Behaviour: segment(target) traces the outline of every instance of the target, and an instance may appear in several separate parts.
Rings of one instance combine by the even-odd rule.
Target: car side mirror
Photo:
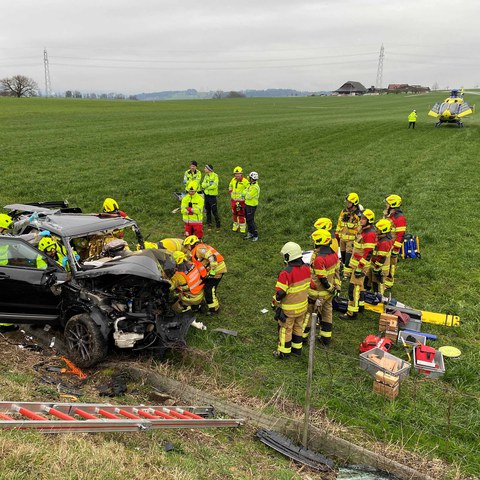
[[[55,267],[48,267],[44,272],[44,274],[42,278],[42,285],[49,287],[53,286],[57,280],[56,276],[57,270]]]

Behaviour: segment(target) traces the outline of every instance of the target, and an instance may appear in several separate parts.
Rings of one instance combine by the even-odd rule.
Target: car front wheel
[[[80,314],[74,316],[69,319],[65,327],[64,335],[71,360],[78,366],[83,368],[93,366],[102,360],[107,354],[108,345],[99,328],[88,314]]]

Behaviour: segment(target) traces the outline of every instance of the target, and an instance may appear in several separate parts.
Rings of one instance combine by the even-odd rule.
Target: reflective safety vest
[[[308,291],[311,280],[311,275],[309,266],[305,264],[300,265],[289,265],[283,270],[279,274],[275,287],[276,291],[283,290],[287,295],[281,299],[281,307],[285,315],[291,317],[301,315],[307,311],[308,301]]]
[[[201,185],[205,195],[209,195],[214,196],[218,195],[218,182],[219,182],[217,173],[211,172],[207,174],[206,174],[203,179]]]
[[[389,260],[391,252],[391,249],[393,242],[391,235],[389,234],[382,235],[378,237],[377,243],[373,251],[371,263],[374,270],[382,270],[388,272],[389,268]]]
[[[340,213],[337,224],[336,230],[336,234],[340,240],[349,241],[353,241],[358,231],[360,224],[360,212],[358,208],[351,210],[344,208]]]
[[[339,272],[340,264],[338,254],[329,247],[321,247],[315,250],[312,256],[311,267],[311,282],[309,291],[309,295],[313,297],[325,297],[331,295],[319,279],[326,278],[331,286],[336,286],[340,284]]]
[[[417,113],[413,111],[408,115],[408,121],[411,122],[416,122],[417,118]]]
[[[203,223],[203,218],[204,198],[200,194],[196,193],[194,195],[186,194],[183,198],[181,202],[181,210],[183,221],[186,223]],[[191,208],[192,213],[190,215],[188,212],[188,208]]]
[[[177,238],[165,238],[167,239],[162,239],[158,244],[158,248],[162,248],[168,250],[172,252],[178,251],[182,251],[183,249],[183,239]]]
[[[251,206],[257,206],[258,204],[260,192],[260,186],[256,183],[249,183],[245,189],[244,192],[245,204]]]
[[[393,252],[398,254],[402,246],[404,234],[405,234],[407,225],[405,216],[401,210],[397,208],[386,214],[384,217],[391,221],[392,227],[391,234],[394,241],[392,251]]]
[[[198,269],[202,278],[206,277],[211,269],[215,269],[217,274],[222,274],[228,272],[222,255],[212,247],[204,243],[199,243],[191,250],[191,259]],[[215,257],[213,261],[209,260],[212,256]]]
[[[229,192],[233,201],[244,201],[244,191],[249,184],[248,180],[244,176],[238,181],[235,177],[230,181],[229,188]]]
[[[358,233],[354,241],[352,257],[350,261],[350,267],[355,268],[362,269],[370,266],[370,263],[373,252],[377,242],[377,236],[374,227],[371,225],[367,225]]]
[[[176,287],[181,287],[185,285],[187,286],[189,291],[194,295],[198,295],[203,290],[204,286],[200,273],[198,269],[193,263],[187,262],[183,262],[179,267],[181,268],[176,271],[172,279],[172,284]]]
[[[7,245],[4,245],[0,246],[0,265],[7,265],[9,260],[8,252],[9,246]]]

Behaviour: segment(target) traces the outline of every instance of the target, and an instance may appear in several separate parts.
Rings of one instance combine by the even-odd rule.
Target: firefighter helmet
[[[393,194],[391,194],[385,198],[386,203],[392,208],[396,208],[401,206],[402,200],[402,199],[399,195]]]
[[[238,166],[236,166],[233,171],[234,175],[236,173],[243,173],[243,171],[242,167]]]
[[[114,212],[119,210],[119,206],[117,202],[112,198],[106,198],[103,203],[103,212],[108,213]]]
[[[315,221],[314,226],[317,230],[320,229],[324,229],[329,231],[331,230],[333,226],[332,222],[329,218],[323,217],[320,218]]]
[[[195,235],[190,235],[184,239],[183,244],[185,246],[192,246],[199,242],[199,238]]]
[[[144,244],[144,248],[147,249],[158,249],[158,244],[154,242],[145,241]]]
[[[249,178],[254,181],[257,181],[259,177],[257,172],[253,171],[249,174]]]
[[[13,222],[12,218],[9,215],[5,214],[0,214],[0,228],[5,229],[9,229],[11,226]]]
[[[358,205],[359,203],[359,197],[357,193],[353,192],[351,193],[350,193],[346,196],[345,200],[353,204],[354,205]]]
[[[56,244],[55,240],[52,237],[46,236],[39,241],[38,248],[41,251],[48,251],[52,249],[53,248],[51,247],[56,248]]]
[[[374,212],[370,209],[365,209],[361,214],[361,216],[365,217],[367,219],[368,223],[369,224],[373,224],[375,220],[375,216]]]
[[[176,251],[174,252],[173,253],[173,257],[175,261],[176,264],[180,264],[184,262],[185,261],[187,257],[186,257],[185,253],[184,253],[180,251]]]
[[[198,183],[195,181],[190,181],[187,186],[186,190],[189,192],[193,191],[196,192],[198,191]]]
[[[378,231],[383,234],[389,233],[391,230],[391,222],[387,219],[380,219],[375,225]]]
[[[282,248],[280,252],[283,256],[285,261],[289,262],[302,257],[302,250],[300,246],[296,243],[294,242],[287,242]]]
[[[331,235],[329,231],[330,230],[323,229],[319,229],[312,233],[311,237],[313,240],[315,245],[318,246],[325,245],[329,245],[331,242]]]

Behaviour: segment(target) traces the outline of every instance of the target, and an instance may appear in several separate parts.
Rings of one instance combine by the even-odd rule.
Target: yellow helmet
[[[174,252],[173,253],[173,257],[176,263],[176,264],[180,264],[184,262],[187,259],[186,254],[180,251],[176,251]]]
[[[190,235],[184,239],[183,244],[185,246],[192,246],[199,242],[199,238],[195,235]]]
[[[359,203],[359,197],[357,193],[353,192],[347,195],[345,199],[354,205],[358,205]]]
[[[0,228],[7,229],[9,229],[13,222],[12,218],[9,215],[5,214],[0,214]]]
[[[324,245],[328,245],[330,244],[332,239],[329,230],[323,229],[317,229],[311,236],[316,246]]]
[[[199,184],[195,181],[191,181],[187,184],[186,191],[193,191],[197,192],[199,188],[198,185]]]
[[[46,236],[39,241],[38,248],[41,251],[48,251],[52,249],[52,247],[56,248],[56,244],[55,240],[52,237]]]
[[[144,248],[147,249],[158,249],[158,244],[154,242],[145,241],[144,244]]]
[[[242,167],[238,166],[236,166],[233,171],[234,175],[236,173],[243,173],[243,171]]]
[[[402,199],[399,195],[393,194],[391,194],[385,198],[386,203],[392,208],[396,208],[401,206],[402,200]]]
[[[287,242],[282,248],[280,252],[283,256],[285,261],[289,262],[302,257],[302,250],[300,246],[296,243],[294,242]]]
[[[375,225],[378,231],[383,234],[389,233],[391,230],[391,225],[392,227],[390,220],[386,219],[380,219]]]
[[[112,198],[106,198],[103,203],[103,212],[107,213],[114,212],[119,210],[119,206],[117,202]]]
[[[324,229],[329,231],[331,230],[333,226],[332,222],[329,218],[323,217],[320,218],[315,221],[314,226],[317,230],[320,229]]]
[[[374,212],[370,209],[365,209],[360,215],[368,219],[368,224],[373,224],[375,220],[375,216]]]

